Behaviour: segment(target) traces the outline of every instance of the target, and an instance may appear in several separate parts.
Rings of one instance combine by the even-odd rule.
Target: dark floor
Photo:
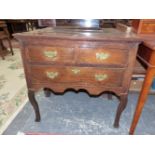
[[[102,96],[98,97],[91,97],[87,95],[88,94],[83,92],[77,93],[71,91],[67,92],[63,95],[53,95],[49,98],[44,97],[43,91],[37,94],[37,98],[40,108],[42,119],[40,123],[34,122],[34,115],[33,110],[29,102],[18,115],[8,128],[3,134],[8,135],[13,134],[17,134],[20,132],[28,133],[57,134],[61,134],[65,135],[72,134],[92,134],[97,134],[98,135],[102,134],[115,135],[128,134],[129,129],[132,118],[137,101],[138,97],[138,94],[130,94],[129,97],[128,104],[125,110],[122,115],[120,122],[120,126],[118,129],[113,127],[113,123],[117,106],[120,101],[114,96],[112,101]],[[147,103],[144,109],[140,120],[136,130],[135,134],[155,134],[155,101],[154,103],[155,96],[150,95]]]

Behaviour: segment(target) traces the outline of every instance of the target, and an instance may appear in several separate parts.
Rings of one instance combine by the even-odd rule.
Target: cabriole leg
[[[35,118],[36,116],[35,121],[38,122],[40,121],[40,116],[39,107],[37,102],[35,98],[35,92],[31,90],[28,90],[28,94],[29,100],[31,104],[32,105],[35,112]]]
[[[51,92],[50,89],[46,88],[44,88],[44,91],[45,97],[50,97],[51,96]]]
[[[119,127],[119,123],[120,117],[127,104],[127,96],[129,95],[126,94],[124,94],[120,96],[120,102],[118,106],[115,119],[114,123],[114,127],[118,128]]]

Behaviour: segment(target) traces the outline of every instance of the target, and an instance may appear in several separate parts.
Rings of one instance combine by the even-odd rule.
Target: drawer
[[[94,64],[101,65],[107,65],[120,66],[127,66],[128,62],[128,50],[122,49],[121,49],[101,48],[94,49],[90,48],[81,48],[80,50],[79,48],[77,62],[75,63],[81,64],[85,64],[96,65]]]
[[[37,46],[30,46],[28,47],[27,58],[31,61],[35,62],[39,62],[56,63],[54,62],[59,63],[71,63],[73,60],[74,55],[73,54],[73,48],[57,47],[48,47],[44,46],[46,47],[39,46],[35,47]]]
[[[153,23],[144,23],[142,24],[141,33],[155,33],[155,22]]]
[[[113,87],[121,87],[122,81],[124,74],[124,70],[122,69],[106,69],[91,67],[58,67],[40,66],[31,66],[31,76],[30,74],[33,83],[47,83],[51,84],[51,82],[62,84],[60,83],[67,83],[69,84],[74,83],[87,85],[86,84],[92,85],[96,85],[100,86],[103,84],[104,86]]]

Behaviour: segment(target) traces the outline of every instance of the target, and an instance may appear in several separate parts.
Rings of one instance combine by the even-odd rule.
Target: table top
[[[89,40],[112,40],[129,41],[134,41],[141,42],[141,38],[133,32],[124,32],[114,28],[108,28],[90,29],[86,29],[66,27],[57,27],[53,28],[51,27],[47,27],[49,28],[39,29],[32,31],[21,33],[17,33],[13,35],[17,38],[29,37],[33,38],[38,37],[42,37],[51,38],[49,37],[62,39],[66,38],[70,39]]]

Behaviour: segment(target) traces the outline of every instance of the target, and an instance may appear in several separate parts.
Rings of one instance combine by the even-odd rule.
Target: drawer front
[[[155,22],[153,23],[145,23],[143,24],[141,29],[141,33],[155,33]]]
[[[101,86],[102,83],[104,86],[113,87],[121,87],[124,74],[124,70],[122,69],[104,69],[92,67],[55,67],[37,66],[31,66],[31,76],[30,74],[33,83],[50,83],[51,85],[51,82],[58,83],[69,83],[67,84],[74,83],[87,85],[86,84],[92,85],[96,85]]]
[[[93,65],[91,64],[104,65],[110,65],[123,66],[127,66],[128,62],[128,50],[119,49],[115,49],[105,48],[107,49],[101,48],[96,49],[88,48],[82,48],[77,52],[79,52],[78,55],[77,63],[82,64],[89,64]]]
[[[36,46],[38,47],[30,46],[29,45],[28,50],[27,56],[30,61],[36,62],[40,62],[55,63],[71,63],[73,60],[73,48],[57,47],[42,47]]]

